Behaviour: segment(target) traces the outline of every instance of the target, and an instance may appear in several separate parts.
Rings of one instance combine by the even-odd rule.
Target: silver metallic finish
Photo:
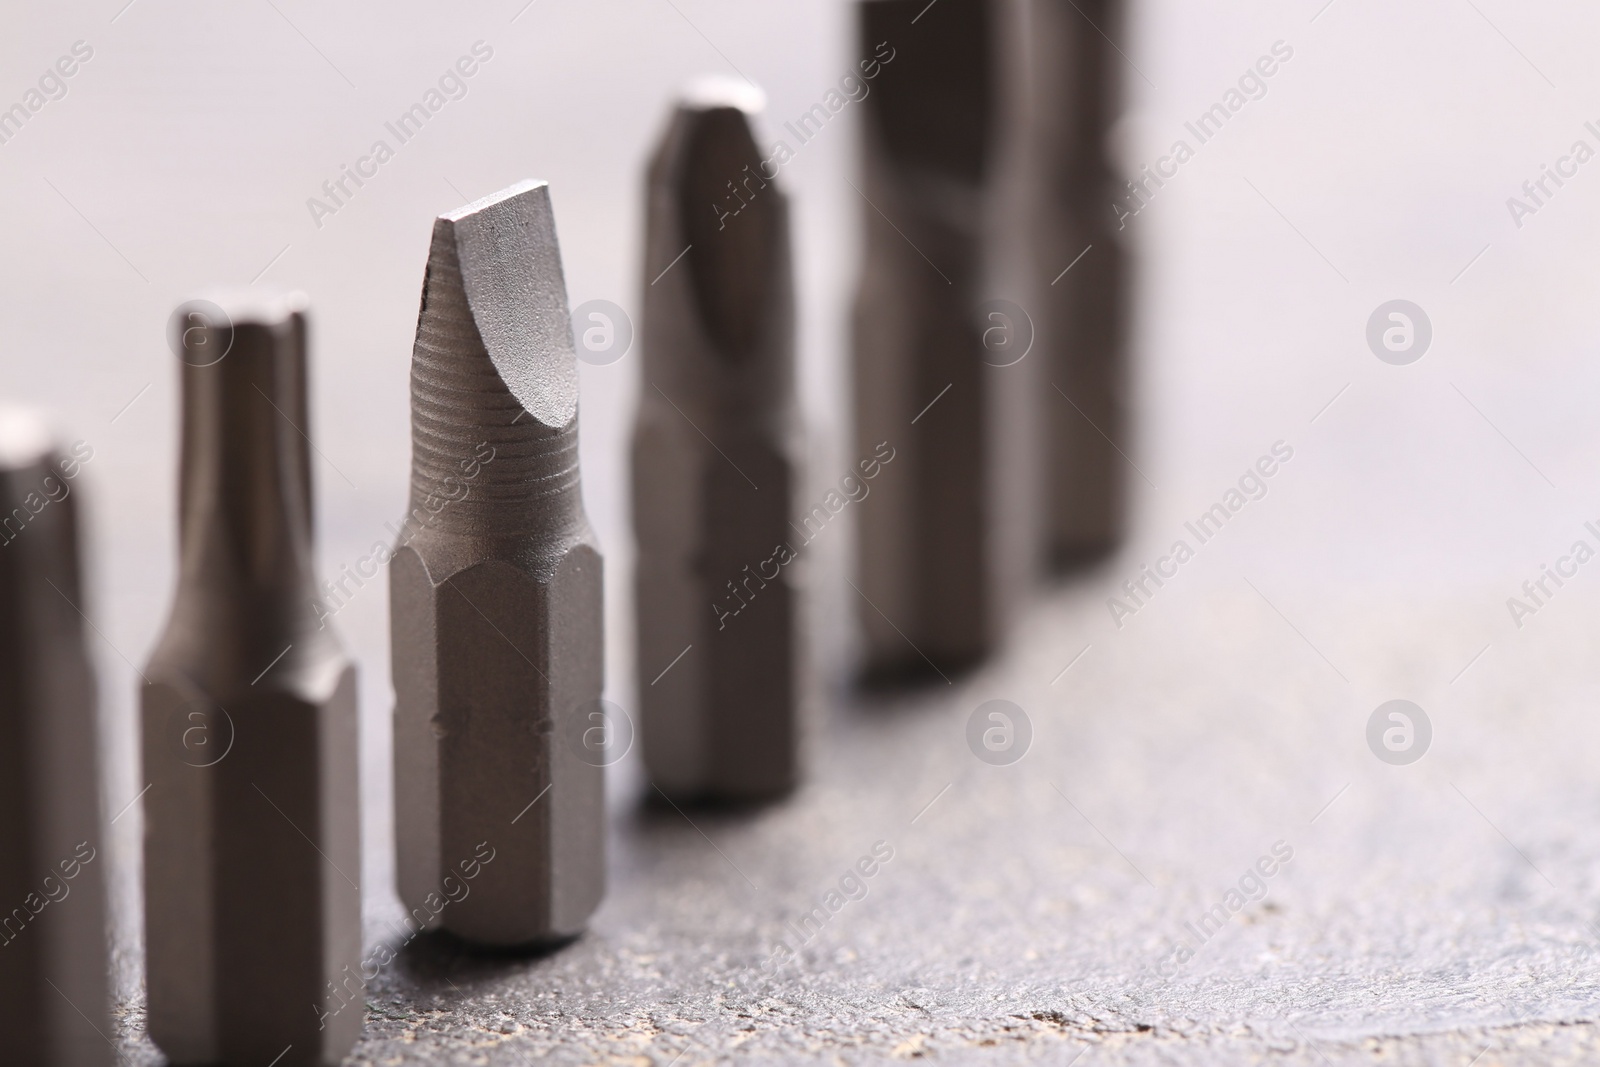
[[[1027,437],[1028,411],[1038,401],[1027,384],[1033,363],[997,366],[985,340],[993,324],[984,307],[996,283],[994,214],[1003,83],[996,64],[997,17],[989,0],[866,0],[857,6],[862,62],[882,64],[863,106],[862,216],[865,221],[865,255],[855,308],[854,356],[856,447],[860,455],[885,441],[898,456],[859,508],[858,605],[869,676],[961,668],[985,656],[1002,634],[1033,562],[1030,546],[1038,522],[1025,512],[1033,489]]]
[[[525,181],[435,220],[412,362],[413,459],[410,507],[391,564],[391,590],[398,854],[400,894],[419,926],[443,928],[476,943],[507,945],[552,941],[579,933],[602,897],[604,885],[603,769],[579,756],[603,682],[602,561],[583,509],[578,464],[577,367],[551,204],[545,182]],[[468,866],[477,874],[464,896],[457,889]]]
[[[1054,384],[1045,396],[1049,465],[1045,537],[1050,555],[1062,566],[1098,558],[1115,549],[1124,534],[1130,467],[1117,448],[1128,449],[1127,342],[1131,282],[1123,221],[1113,204],[1138,200],[1118,178],[1108,138],[1121,109],[1124,60],[1111,41],[1120,40],[1125,0],[1031,0],[1035,136],[1042,185],[1033,229],[1037,273],[1054,283],[1043,286],[1039,320],[1041,354]]]
[[[6,1062],[43,1065],[101,1065],[111,1062],[108,1025],[103,833],[98,782],[96,692],[84,641],[75,486],[83,443],[70,452],[58,449],[44,425],[32,414],[15,409],[0,409],[0,814],[0,1033]]]
[[[142,720],[146,834],[144,859],[149,1027],[153,1041],[176,1063],[336,1064],[350,1051],[362,1024],[361,1005],[342,1010],[359,973],[361,941],[356,669],[327,627],[311,563],[304,300],[239,292],[212,297],[230,321],[188,331],[184,350],[180,490],[179,581],[171,616],[143,677]]]
[[[697,83],[677,106],[652,162],[648,176],[643,335],[643,387],[633,442],[633,509],[639,550],[636,575],[641,732],[646,767],[654,783],[671,797],[754,801],[783,793],[795,784],[799,771],[798,676],[798,596],[792,563],[800,538],[790,525],[798,469],[794,396],[794,317],[787,201],[755,142],[750,124],[762,106],[760,94],[746,84],[718,79]]]

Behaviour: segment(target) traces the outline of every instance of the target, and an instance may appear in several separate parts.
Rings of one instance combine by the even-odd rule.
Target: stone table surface
[[[901,693],[850,690],[849,511],[819,537],[808,564],[814,673],[806,786],[786,802],[756,811],[681,811],[648,802],[633,753],[611,775],[610,893],[584,937],[543,957],[476,957],[437,937],[417,937],[371,978],[357,1063],[947,1062],[1545,1064],[1597,1061],[1599,566],[1569,560],[1575,541],[1600,549],[1599,363],[1592,306],[1600,269],[1596,11],[1486,0],[1147,0],[1121,40],[1131,101],[1115,142],[1129,174],[1188,143],[1192,151],[1126,227],[1138,260],[1136,426],[1122,446],[1136,497],[1129,544],[1094,571],[1039,591],[1000,655],[976,672]],[[302,288],[311,296],[319,561],[326,576],[359,564],[404,509],[408,465],[407,372],[431,218],[526,176],[550,180],[572,304],[604,298],[638,313],[643,165],[676,86],[706,71],[749,75],[769,93],[768,142],[851,70],[850,7],[839,0],[768,6],[729,0],[472,0],[456,5],[87,0],[19,8],[0,17],[0,104],[10,104],[80,39],[94,54],[0,151],[0,393],[54,409],[66,434],[95,450],[78,484],[87,521],[91,635],[103,705],[117,1044],[131,1065],[161,1062],[141,1031],[140,775],[133,742],[137,672],[164,620],[173,580],[177,370],[163,336],[170,310],[197,289],[227,281]],[[783,170],[795,212],[802,401],[812,438],[810,501],[850,470],[845,331],[864,203],[851,187],[857,114],[849,104]],[[665,664],[634,664],[625,442],[639,391],[637,355],[580,370],[585,498],[607,560],[607,696],[625,708]],[[386,588],[367,580],[333,620],[362,667],[363,885],[368,949],[395,948]],[[307,206],[478,41],[493,54],[334,214]],[[965,742],[974,709],[995,698],[1014,702],[1033,727],[1027,755],[1009,767],[981,763]],[[1399,297],[1426,309],[1432,345],[1408,367],[1380,362],[1364,338],[1373,311]],[[1424,708],[1433,734],[1421,760],[1395,767],[1367,747],[1368,718],[1393,698]],[[1280,441],[1294,455],[1203,545],[1186,529]],[[1127,614],[1106,604],[1183,538],[1195,554]],[[828,894],[877,843],[891,858],[834,914]],[[1549,565],[1569,572],[1515,616],[1509,606]],[[816,908],[828,918],[788,961],[773,955]],[[1231,100],[1230,119],[1201,144],[1185,124]],[[1277,45],[1293,54],[1260,84],[1240,79]],[[1258,883],[1248,874],[1275,847],[1293,856]],[[1203,939],[1195,930],[1220,905],[1230,921]]]
[[[679,810],[643,802],[615,805],[611,892],[587,935],[543,957],[475,955],[445,938],[414,938],[365,990],[368,1027],[355,1063],[851,1063],[926,1057],[961,1062],[1203,1063],[1278,1062],[1586,1063],[1600,1053],[1600,970],[1594,906],[1600,862],[1594,758],[1600,733],[1578,665],[1595,660],[1592,629],[1577,624],[1521,646],[1497,644],[1451,685],[1482,632],[1478,599],[1399,608],[1333,595],[1316,602],[1255,575],[1270,604],[1244,580],[1162,591],[1174,599],[1116,633],[1092,588],[1071,588],[1038,603],[1011,652],[983,672],[889,699],[840,700],[812,739],[812,780],[791,801],[758,811]],[[1428,710],[1435,738],[1420,762],[1391,767],[1367,750],[1365,724],[1376,697],[1408,693]],[[998,768],[975,759],[964,737],[973,708],[996,697],[1015,701],[1032,721],[1033,742],[1020,762]],[[1224,927],[1203,920],[1243,879],[1251,897]],[[121,1020],[134,1063],[160,1062],[139,1038],[135,1000]],[[858,885],[845,876],[872,851],[891,857]],[[1246,877],[1273,850],[1288,857],[1269,879]],[[796,932],[815,908],[827,921]],[[1595,597],[1563,607],[1592,614]],[[1434,644],[1462,653],[1441,662]]]

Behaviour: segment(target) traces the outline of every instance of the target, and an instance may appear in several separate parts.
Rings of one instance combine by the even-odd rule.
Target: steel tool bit
[[[1130,195],[1133,186],[1119,182],[1108,138],[1121,108],[1123,60],[1112,41],[1120,37],[1124,0],[1032,0],[1035,140],[1041,182],[1034,227],[1037,274],[1054,282],[1041,286],[1040,347],[1054,384],[1045,395],[1049,467],[1045,517],[1047,550],[1059,566],[1098,558],[1115,548],[1123,535],[1129,466],[1116,447],[1127,448],[1126,389],[1129,270],[1124,242],[1125,220],[1115,203],[1139,204],[1159,186],[1161,177],[1142,176],[1143,193]]]
[[[578,461],[577,364],[547,183],[528,180],[435,219],[412,362],[413,459],[410,509],[391,564],[391,588],[398,852],[400,892],[418,925],[443,928],[474,942],[503,945],[551,941],[579,933],[603,894],[603,766],[609,759],[604,731],[613,728],[599,702],[603,676],[602,561],[582,506]]]
[[[992,295],[991,234],[1000,84],[994,56],[995,17],[988,0],[867,0],[858,7],[863,72],[877,71],[864,102],[862,212],[866,221],[865,256],[855,309],[855,419],[858,452],[885,442],[899,455],[859,509],[859,607],[869,674],[964,666],[986,653],[1002,631],[1022,582],[1031,570],[1028,461],[1024,427],[1032,399],[1015,359],[991,343],[1021,322],[1002,324],[986,306]],[[1023,319],[1020,307],[1000,317]]]
[[[797,467],[793,301],[787,199],[776,183],[777,169],[758,149],[750,125],[763,106],[760,92],[742,82],[719,79],[696,83],[676,108],[649,168],[644,276],[643,391],[633,439],[633,490],[642,743],[649,776],[668,796],[746,800],[770,797],[792,788],[798,773],[798,600],[792,563],[803,540],[790,525]]]
[[[104,841],[98,783],[96,692],[84,641],[75,488],[83,442],[70,452],[57,448],[44,424],[30,412],[0,408],[0,814],[0,1036],[6,1062],[44,1065],[96,1065],[110,1063],[103,860]]]
[[[311,561],[304,300],[236,292],[189,304],[183,312],[182,422],[178,587],[169,621],[144,674],[142,733],[146,793],[145,888],[149,1031],[154,1042],[176,1063],[336,1064],[349,1052],[361,1028],[358,776],[356,669],[326,624]]]

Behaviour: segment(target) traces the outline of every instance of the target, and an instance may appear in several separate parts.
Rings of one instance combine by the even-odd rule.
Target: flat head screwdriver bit
[[[108,969],[105,912],[95,683],[84,643],[75,478],[92,449],[81,441],[70,452],[57,446],[44,422],[30,411],[0,407],[0,1038],[5,1062],[47,1067],[108,1064],[112,1059],[107,1010]]]
[[[752,136],[751,122],[763,106],[760,92],[742,82],[709,78],[692,86],[675,109],[649,169],[643,327],[643,390],[633,437],[633,510],[637,541],[636,588],[642,746],[649,776],[669,797],[757,801],[789,790],[798,778],[798,609],[791,524],[798,448],[794,402],[794,310],[787,200]]]
[[[179,576],[171,616],[145,671],[142,695],[142,756],[146,781],[144,877],[150,1037],[174,1063],[336,1065],[350,1051],[362,1025],[362,1010],[345,1010],[337,990],[359,971],[361,942],[356,669],[329,627],[315,578],[311,540],[304,298],[236,291],[185,306],[182,340],[182,429],[179,498]]]
[[[400,895],[418,924],[490,946],[556,941],[579,933],[600,901],[604,886],[603,751],[589,757],[603,679],[602,560],[583,508],[578,461],[578,373],[554,218],[546,182],[525,181],[435,219],[411,366],[413,455],[410,509],[398,536],[390,571],[398,857]]]

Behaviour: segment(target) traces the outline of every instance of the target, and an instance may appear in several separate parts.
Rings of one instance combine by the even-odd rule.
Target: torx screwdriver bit
[[[413,457],[410,508],[391,563],[396,817],[400,895],[421,926],[443,928],[471,942],[502,946],[553,941],[579,933],[604,889],[603,756],[583,758],[603,683],[602,560],[583,508],[578,463],[578,373],[548,184],[525,181],[435,219],[411,369]],[[456,892],[465,864],[477,873],[467,893]]]
[[[142,745],[145,780],[145,903],[150,1037],[174,1063],[337,1065],[350,1050],[362,1026],[361,1010],[345,1011],[336,990],[359,970],[361,943],[356,669],[324,622],[310,542],[304,298],[236,291],[196,302],[183,337],[179,574],[172,613],[144,675]]]
[[[111,1057],[107,1005],[107,954],[99,781],[96,689],[84,643],[76,497],[71,484],[87,446],[80,442],[71,453],[58,448],[43,421],[26,410],[0,407],[0,740],[0,992],[0,1028],[6,1061],[48,1067],[109,1064]]]
[[[1121,108],[1123,59],[1112,42],[1120,37],[1126,0],[1032,0],[1035,142],[1042,183],[1033,228],[1037,275],[1056,280],[1041,287],[1040,346],[1054,385],[1045,395],[1048,464],[1045,533],[1047,550],[1058,566],[1093,560],[1115,549],[1123,534],[1129,471],[1114,442],[1125,448],[1128,423],[1126,398],[1129,271],[1124,240],[1126,222],[1112,205],[1122,200],[1109,141]]]
[[[1024,435],[1031,397],[1015,367],[998,365],[985,343],[993,327],[981,307],[993,278],[991,229],[1000,88],[994,44],[997,35],[990,0],[865,0],[857,5],[860,56],[882,64],[871,92],[862,102],[864,259],[854,313],[855,430],[859,452],[885,441],[900,456],[859,509],[858,604],[868,676],[967,666],[988,652],[1002,632],[1031,561],[1028,547],[1038,521],[1023,511],[1030,488]]]
[[[641,735],[647,772],[669,797],[742,801],[768,798],[790,789],[798,778],[798,607],[790,529],[798,450],[793,392],[794,318],[787,199],[755,142],[750,124],[764,106],[759,91],[742,82],[709,78],[692,85],[676,108],[649,168],[644,272],[643,383],[632,454]]]

